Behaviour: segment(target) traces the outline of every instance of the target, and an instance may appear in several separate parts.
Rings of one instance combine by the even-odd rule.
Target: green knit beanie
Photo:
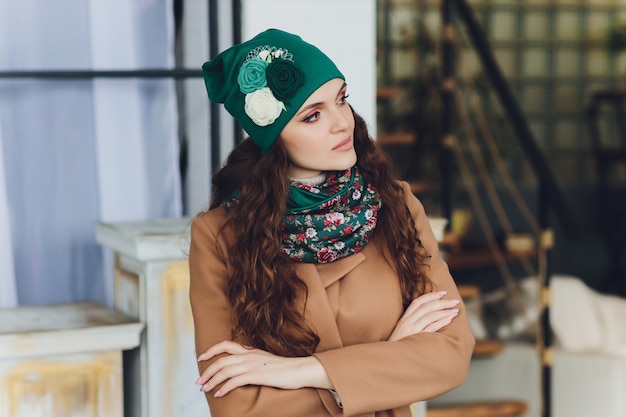
[[[226,110],[241,123],[243,128],[260,148],[263,154],[268,151],[283,129],[310,95],[318,88],[330,80],[335,78],[346,79],[343,75],[326,55],[314,46],[304,41],[298,36],[276,29],[269,29],[259,34],[250,40],[227,49],[202,66],[205,83],[209,98],[213,102],[224,103]]]

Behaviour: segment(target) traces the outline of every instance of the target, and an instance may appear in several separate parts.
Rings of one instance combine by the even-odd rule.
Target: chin
[[[324,167],[323,171],[344,171],[353,167],[356,163],[357,159],[356,152],[347,152],[343,155],[333,156],[332,159],[328,160]]]
[[[352,151],[351,154],[346,155],[346,157],[341,159],[343,160],[341,162],[342,168],[336,169],[339,170],[346,170],[353,167],[356,164],[357,160],[357,156],[355,151]]]

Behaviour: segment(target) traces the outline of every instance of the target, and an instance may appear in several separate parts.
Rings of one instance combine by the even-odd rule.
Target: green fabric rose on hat
[[[256,59],[251,59],[243,64],[240,69],[237,80],[240,87],[240,91],[245,94],[251,93],[267,86],[266,73],[266,68],[270,63],[264,60],[255,58]]]
[[[290,99],[304,83],[304,73],[292,62],[292,55],[285,49],[267,46],[263,46],[251,50],[248,54],[238,73],[237,80],[241,92],[245,94],[244,103],[244,110],[246,114],[256,125],[263,127],[273,124],[285,108],[283,101]]]
[[[267,85],[272,91],[274,95],[278,100],[285,101],[291,98],[304,83],[304,74],[297,68],[293,62],[285,60],[275,60],[266,68],[266,73]]]

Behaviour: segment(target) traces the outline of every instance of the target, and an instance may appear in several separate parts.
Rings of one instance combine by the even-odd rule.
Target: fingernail
[[[200,386],[200,392],[204,392],[204,387],[202,386]]]
[[[440,291],[439,294],[440,297],[442,297],[447,294],[447,291]]]
[[[198,378],[195,382],[195,384],[200,384],[201,380],[201,378]]]
[[[215,392],[214,397],[220,397],[222,396],[221,391],[217,390],[219,391]]]
[[[457,308],[453,310],[453,312],[455,315],[459,313],[460,309]]]
[[[203,355],[200,355],[197,359],[198,362],[202,361]]]

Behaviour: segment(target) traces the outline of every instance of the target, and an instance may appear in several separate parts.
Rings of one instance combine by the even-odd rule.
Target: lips
[[[352,149],[352,137],[349,137],[344,140],[335,146],[332,150],[337,151],[343,151],[347,150]]]

